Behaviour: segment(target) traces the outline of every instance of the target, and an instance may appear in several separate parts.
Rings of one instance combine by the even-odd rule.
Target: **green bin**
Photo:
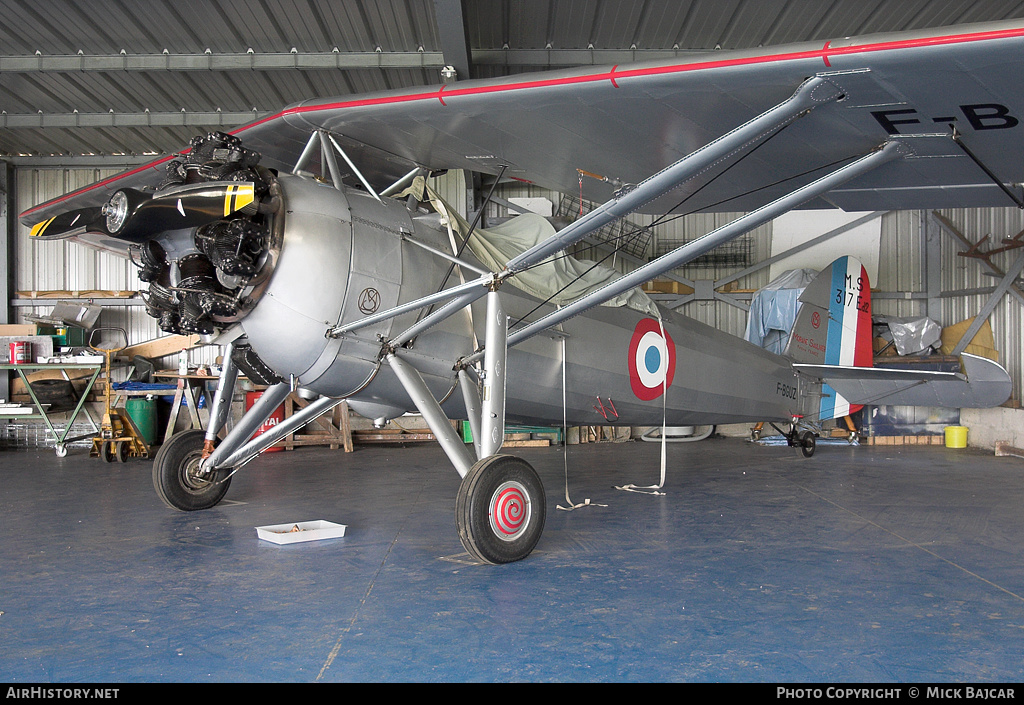
[[[142,439],[147,445],[152,446],[156,440],[157,416],[157,399],[131,398],[126,402],[126,411],[138,429]]]

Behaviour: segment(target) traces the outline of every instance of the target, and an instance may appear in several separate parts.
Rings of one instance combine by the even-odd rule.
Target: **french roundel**
[[[640,321],[636,326],[630,342],[628,357],[628,364],[631,387],[635,395],[641,400],[648,401],[659,397],[672,382],[676,363],[676,351],[671,336],[666,332],[663,337],[661,326],[657,320],[648,318]]]

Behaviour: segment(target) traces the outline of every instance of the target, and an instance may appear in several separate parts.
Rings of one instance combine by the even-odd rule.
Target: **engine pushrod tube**
[[[816,76],[806,80],[788,99],[712,141],[683,158],[644,180],[634,188],[608,201],[551,237],[510,260],[502,274],[503,278],[539,263],[556,252],[577,242],[595,230],[628,214],[685,182],[716,163],[748,147],[780,127],[821,104],[837,100],[843,96],[842,91],[824,77]]]
[[[873,152],[715,230],[652,261],[604,287],[565,306],[510,334],[508,338],[509,347],[519,343],[549,327],[557,324],[659,275],[677,267],[783,214],[857,176],[861,175],[903,154],[905,149],[898,141],[889,141]],[[474,355],[462,362],[473,362]]]

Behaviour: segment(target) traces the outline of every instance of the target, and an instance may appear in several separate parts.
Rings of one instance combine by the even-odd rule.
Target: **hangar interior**
[[[551,511],[547,536],[532,560],[495,570],[465,560],[449,523],[456,477],[434,444],[368,445],[344,455],[323,445],[265,456],[258,471],[240,473],[228,505],[197,516],[170,512],[154,498],[147,471],[88,458],[88,438],[55,460],[52,434],[39,422],[2,421],[3,500],[5,604],[0,603],[1,665],[13,681],[462,680],[1004,681],[1019,678],[1024,576],[1020,569],[1020,448],[1024,448],[1024,285],[1019,280],[1024,210],[1010,203],[1003,208],[871,212],[828,219],[817,212],[792,213],[654,281],[646,289],[657,302],[740,338],[746,336],[755,295],[788,270],[824,267],[837,250],[861,247],[872,264],[873,313],[893,321],[875,330],[878,359],[896,356],[896,327],[930,323],[934,336],[906,356],[977,354],[998,359],[1013,379],[1011,401],[986,410],[875,409],[860,420],[860,446],[849,446],[840,427],[824,471],[809,472],[791,448],[754,447],[748,424],[715,428],[715,438],[668,446],[670,476],[664,497],[607,491],[630,480],[616,470],[637,463],[657,479],[657,444],[630,442],[600,425],[573,430],[575,446],[528,448],[553,497],[573,511]],[[91,326],[121,328],[132,346],[165,337],[139,297],[139,268],[124,258],[62,242],[31,242],[17,215],[39,203],[183,149],[194,136],[232,129],[299,101],[579,66],[595,66],[840,37],[1024,18],[1024,5],[993,1],[773,0],[512,1],[157,0],[149,3],[0,0],[0,163],[3,325],[11,340],[26,337],[26,327],[54,324],[55,304],[100,314]],[[433,187],[467,219],[494,226],[527,209],[564,221],[596,204],[491,174],[459,171],[437,177]],[[694,213],[662,221],[638,214],[577,246],[575,254],[627,271],[734,218],[738,213]],[[298,550],[267,547],[250,535],[255,525],[341,514],[353,529],[348,537]],[[216,367],[219,348],[197,344],[186,352],[190,367]],[[146,347],[157,370],[178,368],[177,348]],[[27,397],[14,373],[4,373],[0,399]],[[944,448],[947,427],[966,428],[968,448]],[[638,233],[628,247],[615,247],[625,229]],[[674,493],[671,467],[687,472]],[[342,488],[332,473],[349,464]]]

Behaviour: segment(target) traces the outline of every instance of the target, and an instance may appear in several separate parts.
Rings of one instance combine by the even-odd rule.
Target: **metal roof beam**
[[[0,73],[53,73],[131,71],[204,71],[318,69],[394,69],[441,68],[446,64],[442,52],[345,52],[336,51],[317,53],[292,52],[288,53],[168,54],[55,55],[0,56]]]
[[[471,78],[472,61],[475,57],[470,48],[468,33],[462,0],[434,0],[435,19],[445,64],[453,67],[456,71],[456,79],[465,80]]]
[[[143,154],[133,155],[113,154],[109,155],[99,154],[65,154],[58,156],[3,156],[4,160],[19,168],[34,168],[38,169],[59,168],[63,169],[69,167],[80,168],[127,169],[150,162],[162,156],[161,154]]]
[[[12,129],[17,128],[33,129],[44,128],[101,128],[124,127],[172,127],[191,126],[214,127],[233,127],[251,122],[259,118],[261,114],[254,111],[182,111],[175,112],[161,112],[117,113],[113,112],[101,113],[42,113],[14,114],[0,113],[0,128]]]
[[[527,67],[574,67],[578,66],[627,64],[638,61],[671,59],[698,54],[705,54],[709,52],[671,49],[666,50],[652,49],[555,49],[478,49],[473,51],[473,61],[479,65],[489,65]]]
[[[445,47],[443,51],[401,52],[381,52],[181,54],[42,55],[0,56],[0,73],[156,72],[320,70],[409,69],[441,69],[446,65],[454,66],[460,79],[468,78],[471,64],[499,66],[532,67],[568,67],[611,64],[623,64],[642,60],[671,59],[703,52],[645,49],[479,49],[473,50]],[[453,26],[443,34],[457,34]]]

